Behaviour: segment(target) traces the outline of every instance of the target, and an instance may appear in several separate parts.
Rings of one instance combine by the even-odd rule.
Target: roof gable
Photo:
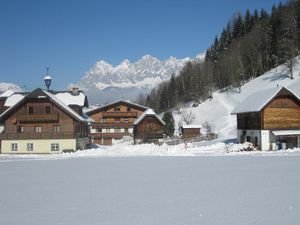
[[[23,104],[32,99],[47,99],[52,102],[65,113],[77,121],[86,122],[88,122],[88,119],[83,117],[74,111],[69,107],[62,102],[53,95],[50,93],[39,88],[31,92],[20,100],[15,104],[13,105],[0,115],[0,121],[5,120],[10,114],[12,112]]]
[[[106,104],[106,105],[96,108],[86,112],[86,114],[91,115],[92,115],[96,113],[104,111],[110,108],[114,107],[118,105],[122,105],[123,104],[129,106],[133,108],[136,108],[142,111],[144,111],[148,109],[149,108],[135,103],[133,103],[129,101],[122,100],[118,100],[118,101]]]
[[[253,94],[248,97],[236,107],[234,109],[231,114],[246,113],[255,112],[259,112],[265,108],[273,99],[280,95],[289,95],[294,96],[300,102],[300,98],[296,93],[289,89],[285,87],[280,87],[282,88],[275,87],[277,88],[273,88],[258,92],[257,92]]]
[[[165,123],[152,109],[147,109],[142,115],[135,120],[133,124],[136,125],[137,125],[143,121],[146,117],[150,116],[155,117],[164,127]]]

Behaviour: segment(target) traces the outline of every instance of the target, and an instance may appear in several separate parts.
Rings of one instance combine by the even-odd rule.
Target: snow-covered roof
[[[47,91],[41,89],[37,89],[32,92],[25,96],[24,96],[20,94],[14,94],[7,99],[5,103],[5,106],[10,106],[10,108],[9,108],[0,115],[0,119],[1,118],[12,110],[20,103],[26,99],[27,97],[34,98],[46,98],[47,95],[54,103],[55,103],[62,108],[72,116],[78,120],[82,122],[92,122],[90,118],[88,117],[82,116],[77,113],[68,106],[62,101],[53,94]]]
[[[149,108],[150,109],[148,109],[139,117],[135,120],[133,124],[136,125],[140,123],[146,116],[154,116],[161,124],[165,125],[165,123],[153,110]]]
[[[14,91],[12,90],[8,90],[4,92],[0,95],[0,97],[8,97],[12,95],[13,93],[14,95]]]
[[[258,112],[262,110],[272,99],[276,97],[279,92],[283,90],[286,90],[293,94],[299,100],[300,100],[299,96],[296,93],[289,89],[285,87],[275,87],[277,88],[273,88],[254,93],[247,98],[242,102],[235,108],[234,109],[231,114],[245,113],[254,112]]]
[[[62,101],[54,95],[44,90],[42,90],[45,94],[49,96],[52,100],[63,108],[68,112],[79,120],[83,122],[90,122],[89,119],[85,118],[82,116],[81,116],[69,107]]]
[[[276,136],[285,136],[296,135],[300,135],[300,130],[275,130],[271,132]]]
[[[24,95],[20,94],[12,94],[11,96],[7,97],[7,98],[4,105],[6,107],[11,107],[18,103],[20,101],[24,98]]]
[[[139,108],[141,108],[145,110],[149,108],[144,106],[143,106],[136,103],[131,102],[128,100],[123,100],[123,99],[110,103],[104,105],[96,108],[94,108],[85,112],[88,114],[92,114],[90,113],[101,111],[101,110],[111,106],[114,105],[118,104],[123,103],[138,107]]]
[[[200,129],[203,127],[200,125],[182,125],[182,128],[185,129]]]
[[[86,98],[85,94],[81,92],[77,95],[73,95],[69,92],[63,92],[55,94],[54,94],[56,98],[57,98],[65,104],[68,105],[77,105],[83,107],[85,104],[85,98]]]

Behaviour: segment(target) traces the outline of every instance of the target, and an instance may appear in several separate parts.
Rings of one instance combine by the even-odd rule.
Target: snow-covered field
[[[64,160],[37,160],[13,161],[0,160],[0,169],[1,190],[0,195],[0,225],[83,225],[186,225],[210,225],[214,224],[223,225],[264,225],[300,224],[300,156],[265,157],[257,156],[202,157],[121,157],[99,158],[76,158]]]

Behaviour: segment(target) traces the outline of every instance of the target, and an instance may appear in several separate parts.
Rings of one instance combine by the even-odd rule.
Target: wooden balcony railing
[[[104,118],[111,117],[109,118],[116,117],[137,117],[138,113],[137,115],[137,112],[103,112],[102,115]]]
[[[0,136],[0,140],[19,140],[38,139],[71,139],[76,138],[85,137],[89,136],[86,134],[70,133],[66,133],[48,132],[44,132],[40,133],[1,133]]]
[[[96,138],[108,138],[106,137],[113,138],[122,138],[124,136],[133,136],[133,134],[128,132],[123,132],[125,133],[94,133],[90,134],[91,137]]]
[[[133,126],[131,122],[126,123],[122,122],[123,123],[97,123],[92,124],[92,128],[96,129],[97,128],[132,128]]]
[[[58,122],[58,118],[59,118],[58,114],[26,114],[22,115],[17,115],[16,119],[20,122]]]

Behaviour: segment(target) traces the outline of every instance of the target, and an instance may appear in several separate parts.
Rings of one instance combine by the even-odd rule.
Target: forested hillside
[[[299,75],[293,73],[294,58],[300,53],[300,0],[294,0],[283,4],[274,5],[270,13],[264,10],[251,12],[248,10],[243,14],[238,12],[227,24],[220,35],[216,37],[211,47],[207,49],[204,62],[195,61],[191,61],[186,64],[178,76],[173,75],[169,81],[161,84],[148,95],[139,97],[138,102],[154,109],[158,112],[165,111],[174,107],[181,103],[192,101],[199,103],[211,97],[212,90],[224,89],[235,89],[239,91],[242,84],[247,81],[258,76],[271,69],[283,63],[287,63],[291,80],[292,78]]]

